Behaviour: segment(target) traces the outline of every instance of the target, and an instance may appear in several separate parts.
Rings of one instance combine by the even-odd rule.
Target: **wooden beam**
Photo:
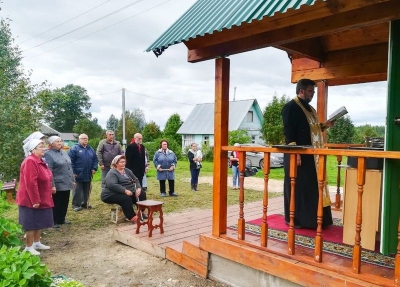
[[[358,9],[364,7],[376,4],[376,1],[366,0],[354,0],[350,1],[344,0],[332,0],[328,1],[317,1],[313,6],[304,5],[299,9],[293,9],[289,10],[284,13],[277,13],[270,17],[266,16],[261,21],[253,21],[250,23],[243,23],[239,26],[234,26],[229,29],[224,29],[220,32],[216,31],[211,34],[207,34],[203,36],[194,38],[184,42],[190,51],[191,50],[223,43],[245,38],[250,36],[267,32],[303,23],[303,22],[318,19],[323,19],[334,14],[346,12]],[[382,0],[379,2],[385,2],[392,1],[394,0]]]
[[[340,31],[386,22],[400,18],[400,7],[397,0],[393,0],[385,2],[366,6],[358,9],[336,14],[319,19],[304,22],[299,24],[286,27],[229,41],[220,44],[188,50],[188,62],[197,62],[207,60],[218,57],[231,55],[270,46],[276,46],[329,34],[336,33]]]
[[[313,60],[320,61],[320,62],[324,60],[325,58],[325,52],[323,47],[319,38],[313,38],[309,39],[303,40],[296,42],[290,43],[275,47],[282,50],[284,50],[290,54],[294,53]]]
[[[377,82],[384,75],[387,73],[387,60],[379,60],[365,63],[353,64],[339,66],[333,67],[322,67],[322,68],[299,71],[292,72],[292,83],[296,83],[300,79],[304,78],[308,78],[316,81],[320,80],[341,79],[349,78],[354,77],[370,76],[370,80],[374,75]]]
[[[227,181],[222,179],[227,179],[227,166],[226,162],[227,158],[227,152],[221,150],[221,147],[228,145],[228,131],[229,109],[229,89],[230,67],[230,60],[226,58],[220,58],[216,59],[215,74],[215,99],[214,122],[214,165],[213,188],[213,207],[212,230],[212,234],[215,236],[219,236],[226,233],[227,217]]]
[[[328,85],[325,81],[321,81],[317,83],[317,111],[318,117],[321,123],[325,123],[327,119],[327,113],[328,89]],[[323,134],[323,140],[325,144],[327,140],[326,135],[326,131],[324,131]]]
[[[366,83],[382,81],[386,81],[387,79],[387,73],[381,73],[383,74],[372,75],[368,75],[357,77],[338,79],[334,79],[326,80],[330,87],[331,86],[347,85],[354,84]]]

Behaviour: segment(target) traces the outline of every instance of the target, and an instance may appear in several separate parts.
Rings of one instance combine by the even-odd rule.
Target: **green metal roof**
[[[199,0],[184,14],[145,51],[153,51],[158,57],[167,48],[172,45],[187,41],[198,36],[202,36],[226,29],[230,29],[234,25],[239,26],[244,22],[249,23],[255,20],[258,21],[265,17],[271,17],[278,12],[283,13],[290,9],[298,9],[303,5],[307,5],[311,6],[318,0]]]

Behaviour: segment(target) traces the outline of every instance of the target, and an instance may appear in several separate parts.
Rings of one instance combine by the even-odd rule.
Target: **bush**
[[[20,225],[14,223],[10,220],[0,217],[0,245],[11,246],[21,246],[22,242],[20,241],[19,236],[23,234],[22,229]]]
[[[29,252],[21,251],[19,247],[8,247],[4,245],[0,248],[0,270],[2,270],[0,274],[0,287],[11,286],[44,287],[48,287],[52,282],[51,274],[46,265],[40,262],[40,257],[31,255]]]
[[[152,162],[153,160],[154,155],[157,150],[160,149],[160,141],[164,138],[161,138],[157,139],[152,142],[148,142],[144,143],[144,147],[145,146],[149,156],[149,161]],[[165,138],[168,142],[168,149],[172,150],[175,154],[178,160],[182,159],[182,155],[181,146],[174,140],[175,139]]]
[[[203,161],[213,161],[214,159],[214,147],[212,146],[206,145],[202,145],[201,149],[203,156]]]
[[[100,139],[98,138],[91,138],[93,139],[89,139],[88,144],[96,151],[97,148],[100,141]]]
[[[71,278],[67,278],[63,275],[59,275],[57,276],[53,276],[53,283],[49,286],[52,287],[84,287],[84,285],[78,281]]]

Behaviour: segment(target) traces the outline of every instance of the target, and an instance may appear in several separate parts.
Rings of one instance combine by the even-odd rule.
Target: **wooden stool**
[[[120,206],[116,204],[112,205],[110,214],[111,216],[111,221],[116,224],[125,221],[126,217],[124,215],[122,210]]]
[[[15,204],[16,203],[13,197],[14,196],[16,195],[16,179],[13,180],[9,182],[4,182],[1,190],[6,192],[7,202],[11,204]]]
[[[164,233],[163,224],[163,213],[162,208],[163,202],[151,200],[146,200],[144,201],[140,201],[136,203],[138,208],[138,216],[136,234],[138,234],[140,229],[140,226],[145,225],[149,226],[148,227],[148,236],[152,238],[152,233],[153,229],[160,228],[160,233],[162,234]],[[160,212],[159,218],[161,222],[157,225],[153,225],[153,213],[155,212]],[[148,211],[148,219],[142,222],[140,220],[142,212],[142,209],[147,209]]]

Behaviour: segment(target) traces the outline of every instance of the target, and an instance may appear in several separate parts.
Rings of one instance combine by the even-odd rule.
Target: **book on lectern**
[[[347,114],[348,112],[345,106],[343,106],[341,107],[332,113],[329,117],[327,121],[333,122]]]

